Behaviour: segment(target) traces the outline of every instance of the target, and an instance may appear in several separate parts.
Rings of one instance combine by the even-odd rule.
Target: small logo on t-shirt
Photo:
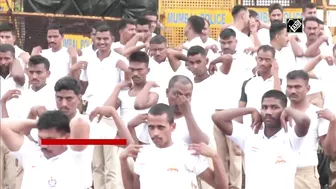
[[[275,164],[279,164],[286,163],[286,162],[282,156],[278,156],[276,160]]]
[[[52,187],[56,187],[57,182],[52,176],[48,181],[49,186]]]
[[[180,171],[176,168],[168,168],[167,171],[170,172],[177,172]]]

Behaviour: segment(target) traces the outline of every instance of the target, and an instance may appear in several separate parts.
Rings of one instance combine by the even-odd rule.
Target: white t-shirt
[[[241,148],[245,155],[245,168],[246,180],[245,189],[269,189],[271,185],[273,189],[294,189],[294,184],[297,160],[296,159],[298,150],[299,150],[305,138],[299,138],[295,133],[293,128],[289,126],[287,134],[283,129],[268,139],[264,134],[264,130],[260,130],[258,134],[254,134],[249,124],[243,124],[233,121],[233,130],[232,135],[228,137]]]
[[[330,110],[335,114],[336,114],[336,89],[335,91],[333,86],[334,86],[336,82],[336,66],[328,66],[326,62],[324,61],[320,63],[319,63],[315,69],[313,71],[317,78],[320,79],[323,85],[323,90],[325,97],[324,104],[324,108],[326,108]]]
[[[158,148],[153,145],[149,145],[142,148],[140,153],[139,153],[134,165],[134,172],[139,176],[141,189],[157,189],[159,185],[161,189],[192,189],[198,186],[196,176],[204,172],[208,167],[208,160],[203,156],[196,156],[191,154],[192,152],[188,150],[188,146],[182,143],[178,143],[166,148]]]
[[[70,73],[71,65],[71,60],[70,56],[66,47],[62,47],[59,51],[55,52],[53,52],[51,48],[42,50],[41,56],[42,56],[48,59],[50,63],[50,78],[48,78],[48,83],[52,84],[53,85],[54,84],[61,78],[68,75]]]
[[[279,69],[278,72],[280,78],[282,79],[286,79],[287,74],[294,69],[297,65],[296,61],[295,56],[292,49],[290,44],[288,44],[288,46],[281,49],[280,51],[276,50],[275,58],[278,64]]]
[[[12,153],[18,160],[22,166],[25,172],[22,182],[21,189],[52,189],[64,189],[68,188],[75,189],[82,189],[87,187],[80,176],[85,169],[83,165],[87,164],[87,158],[90,158],[83,152],[76,152],[69,149],[63,153],[55,157],[46,160],[39,145],[25,137],[22,145],[19,151]]]
[[[318,166],[318,159],[316,155],[317,153],[319,137],[326,135],[328,131],[329,125],[329,121],[326,120],[321,118],[318,118],[316,112],[320,110],[321,109],[313,105],[310,105],[308,109],[305,113],[309,116],[310,120],[310,125],[309,130],[307,134],[304,138],[304,143],[303,143],[299,152],[298,163],[298,167]]]
[[[192,39],[193,40],[187,41],[184,43],[183,42],[183,46],[187,48],[188,49],[189,49],[194,46],[200,46],[204,48],[206,47],[205,43],[203,43],[202,39],[200,37],[196,37]],[[187,50],[183,49],[182,53],[185,55],[187,55]]]
[[[117,53],[111,50],[110,56],[106,58],[101,61],[97,56],[98,55],[92,56],[83,56],[82,59],[88,62],[87,70],[81,70],[80,81],[86,81],[89,83],[84,95],[89,103],[87,109],[87,113],[89,113],[95,109],[96,107],[103,106],[106,101],[113,91],[116,85],[120,82],[125,79],[125,75],[123,71],[117,68],[117,62],[120,60],[124,62],[128,65],[128,60],[124,57]],[[101,86],[105,84],[105,88]]]

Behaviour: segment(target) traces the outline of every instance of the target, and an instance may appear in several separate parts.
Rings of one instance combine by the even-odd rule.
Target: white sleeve
[[[23,167],[24,168],[25,168],[26,160],[30,158],[27,157],[33,155],[33,153],[37,153],[39,146],[34,142],[30,140],[25,136],[24,135],[24,140],[22,145],[20,149],[17,151],[12,151],[11,153],[19,162]]]
[[[328,133],[329,125],[329,121],[325,119],[321,118],[319,118],[318,121],[318,136],[320,137],[326,135]]]
[[[136,133],[139,141],[146,144],[150,144],[151,143],[150,141],[151,139],[148,132],[148,125],[144,123],[145,124],[142,124],[137,127],[136,128]]]
[[[288,129],[289,139],[291,144],[294,151],[299,151],[303,142],[304,142],[305,137],[298,137],[296,133],[295,134],[295,129],[293,129],[297,126],[291,127],[289,125]]]
[[[324,34],[328,37],[328,41],[329,45],[333,45],[333,40],[332,35],[330,29],[327,25],[324,25]]]
[[[196,175],[200,175],[202,173],[209,167],[208,160],[206,157],[199,155],[188,155],[188,159],[186,161],[185,159],[186,163],[185,165],[188,170],[195,173]],[[193,153],[190,151],[188,151],[188,153]]]
[[[82,69],[81,72],[80,76],[80,80],[83,81],[87,82],[88,80],[87,71]]]
[[[232,129],[233,127],[232,134],[229,136],[228,136],[234,143],[240,147],[240,149],[245,150],[245,145],[247,138],[253,131],[250,126],[246,124],[242,124],[235,121],[232,121]]]

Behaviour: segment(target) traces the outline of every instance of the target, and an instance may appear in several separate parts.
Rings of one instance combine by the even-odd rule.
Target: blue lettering
[[[188,18],[189,18],[189,14],[187,13],[168,13],[168,23],[186,23]]]
[[[90,41],[85,39],[83,40],[81,40],[80,49],[84,48],[90,45]]]
[[[201,13],[200,16],[206,19],[211,23],[209,24],[215,24],[222,25],[226,23],[226,14],[217,14]],[[197,15],[193,13],[190,14],[190,15],[187,13],[168,13],[168,23],[175,23],[173,24],[182,23],[187,23],[188,18],[192,15]]]
[[[268,13],[266,12],[258,12],[258,14],[259,20],[265,23],[268,23],[269,21]]]

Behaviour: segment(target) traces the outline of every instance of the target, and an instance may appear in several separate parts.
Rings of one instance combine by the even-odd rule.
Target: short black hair
[[[35,66],[40,64],[44,64],[45,69],[48,71],[49,71],[50,67],[50,63],[48,59],[40,55],[35,55],[30,57],[28,62],[28,66]]]
[[[60,35],[64,35],[65,33],[65,28],[62,26],[58,24],[52,24],[48,26],[47,31],[52,30],[58,30],[60,34]]]
[[[155,12],[151,10],[145,10],[142,15],[144,16],[142,17],[149,16],[156,16],[158,19],[158,14]]]
[[[258,13],[256,11],[249,9],[249,17],[252,18],[257,18],[258,17]]]
[[[302,70],[294,70],[290,72],[289,72],[286,77],[288,81],[289,80],[300,79],[307,81],[308,84],[309,80],[309,76],[308,73]]]
[[[233,18],[235,18],[238,14],[239,13],[242,11],[247,11],[248,10],[246,6],[240,5],[235,5],[232,10],[231,13]]]
[[[193,46],[190,48],[189,49],[187,53],[188,58],[190,56],[198,55],[199,54],[205,57],[207,54],[204,48],[200,46]]]
[[[13,58],[15,57],[15,50],[14,46],[13,46],[9,44],[0,44],[0,52],[3,53],[10,52]]]
[[[274,48],[272,46],[268,45],[262,45],[258,48],[257,53],[259,53],[259,51],[270,52],[272,53],[273,57],[274,58],[275,58],[275,54],[276,52]]]
[[[102,25],[106,25],[107,23],[104,21],[98,21],[96,22],[95,22],[91,25],[91,29],[95,29],[95,30]]]
[[[319,19],[317,20],[318,24],[323,25],[325,24],[324,21],[323,21]]]
[[[133,62],[145,63],[148,67],[149,61],[149,56],[147,55],[148,54],[142,51],[135,51],[137,52],[133,52],[129,57],[129,61],[130,63]]]
[[[60,78],[56,83],[54,87],[55,92],[59,92],[63,90],[70,90],[74,92],[74,94],[79,95],[80,93],[80,88],[79,84],[77,80],[69,76],[65,76],[65,77]]]
[[[304,26],[306,26],[307,22],[312,21],[313,22],[317,22],[315,23],[320,24],[322,21],[316,17],[314,16],[310,16],[306,18],[305,18],[303,22]]]
[[[150,28],[150,21],[147,19],[143,17],[141,17],[137,19],[136,24],[139,25],[143,25],[141,26],[145,25],[148,25]]]
[[[190,24],[190,25],[194,31],[194,32],[198,34],[202,34],[202,32],[205,26],[205,22],[203,18],[199,16],[193,15],[188,18],[188,24]]]
[[[96,30],[96,34],[98,32],[110,32],[111,36],[112,35],[112,31],[110,26],[106,24],[102,24],[104,25],[100,25]]]
[[[126,25],[136,25],[136,22],[135,21],[131,19],[125,19],[127,18],[123,19],[119,22],[118,29],[119,31],[124,29],[128,26]]]
[[[282,21],[275,20],[277,21],[272,22],[270,28],[270,40],[271,40],[275,39],[276,35],[280,33],[283,29],[287,29],[285,28],[287,27],[285,23],[280,22]]]
[[[308,9],[312,9],[316,8],[316,5],[314,3],[308,2],[310,3],[305,4],[302,9],[302,12],[305,12],[307,8]]]
[[[208,24],[209,28],[211,24],[210,23],[208,19],[204,18],[203,17],[204,21]]]
[[[168,89],[169,89],[173,88],[175,84],[179,82],[185,85],[191,84],[193,87],[193,82],[187,77],[183,75],[177,75],[173,76],[170,80],[168,85]]]
[[[37,124],[37,128],[39,131],[42,130],[47,130],[54,129],[58,132],[63,133],[61,134],[66,134],[70,133],[70,119],[61,111],[57,110],[55,111],[48,111],[42,114],[39,118]]]
[[[167,116],[167,117],[169,124],[175,123],[174,122],[174,113],[171,107],[167,105],[162,103],[159,103],[155,105],[150,108],[148,114],[156,116],[160,116],[166,114]]]
[[[268,13],[271,14],[274,10],[278,10],[277,9],[281,11],[282,14],[284,10],[283,7],[284,6],[282,6],[278,3],[274,3],[270,5],[268,9]]]
[[[225,40],[230,38],[231,37],[237,38],[236,37],[236,32],[234,30],[230,28],[228,28],[224,29],[223,31],[221,31],[220,35],[220,39],[221,39]]]
[[[159,34],[157,35],[155,35],[155,36],[151,38],[150,43],[151,44],[163,44],[163,43],[167,44],[167,39],[163,36]]]
[[[1,24],[0,27],[0,32],[10,32],[14,35],[16,35],[16,29],[14,25],[8,22],[5,22]]]
[[[287,108],[287,97],[282,91],[276,90],[271,90],[267,91],[262,97],[262,101],[260,102],[263,102],[265,98],[274,98],[280,100],[281,105],[285,108],[286,106]]]

